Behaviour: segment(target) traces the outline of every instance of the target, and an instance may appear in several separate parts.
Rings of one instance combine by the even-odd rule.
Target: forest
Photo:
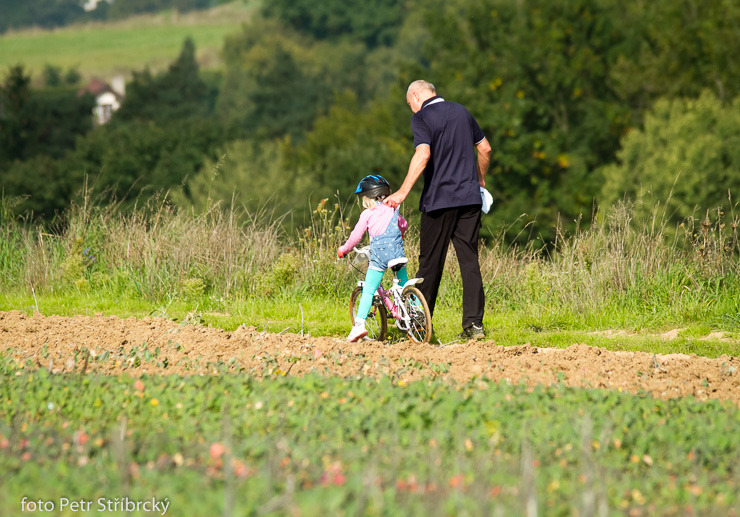
[[[0,11],[4,14],[0,20],[0,34],[10,30],[15,30],[31,27],[50,29],[77,23],[118,20],[137,15],[171,9],[183,12],[202,10],[230,1],[228,0],[128,0],[116,2],[112,0],[37,0],[22,2],[11,0],[0,0]]]
[[[293,228],[304,225],[319,200],[327,198],[343,206],[351,205],[356,182],[366,174],[381,173],[397,188],[405,176],[413,148],[405,90],[410,82],[421,77],[435,84],[440,95],[469,108],[494,148],[487,184],[494,197],[494,209],[483,219],[487,235],[503,233],[507,241],[551,243],[559,234],[598,222],[605,208],[627,198],[648,212],[660,206],[671,223],[705,219],[712,213],[734,216],[734,195],[740,182],[740,64],[735,58],[740,46],[740,3],[735,1],[659,0],[651,2],[604,0],[562,0],[342,1],[275,0],[261,3],[254,17],[225,39],[222,50],[223,67],[205,70],[197,63],[195,43],[188,38],[165,71],[133,70],[127,82],[125,101],[110,123],[93,128],[91,95],[79,96],[80,72],[47,67],[38,87],[21,60],[0,75],[0,194],[12,212],[1,216],[63,224],[65,210],[86,192],[125,211],[160,193],[176,207],[195,211],[237,204],[251,213],[267,211]],[[146,0],[107,3],[88,13],[74,0],[44,0],[33,15],[25,4],[2,0],[3,31],[28,26],[53,27],[92,19],[107,20],[164,9],[205,9],[222,2],[203,0]],[[404,204],[404,212],[414,213],[421,188]]]

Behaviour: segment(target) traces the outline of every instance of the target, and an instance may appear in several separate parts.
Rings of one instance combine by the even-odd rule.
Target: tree
[[[109,19],[120,19],[139,14],[157,12],[169,9],[175,9],[180,12],[186,12],[194,10],[206,9],[221,2],[211,0],[128,0],[124,1],[114,1],[107,9],[107,15]]]
[[[44,85],[48,87],[58,86],[62,83],[61,72],[61,68],[59,67],[48,64],[46,64],[42,73],[43,77]]]
[[[11,28],[19,28],[35,26],[45,28],[59,27],[82,19],[86,15],[79,0],[35,0],[31,2],[19,2],[15,0],[0,0],[0,34]]]
[[[339,191],[347,197],[351,197],[359,180],[366,175],[376,173],[384,175],[397,190],[405,176],[413,145],[410,134],[406,135],[405,118],[401,114],[407,109],[401,98],[390,100],[377,100],[367,107],[362,109],[353,93],[345,92],[329,110],[327,114],[316,119],[313,129],[307,133],[304,141],[285,149],[285,168],[294,172],[301,194],[305,197],[309,195],[325,197]]]
[[[91,111],[95,101],[90,95],[78,96],[74,88],[62,86],[32,91],[30,87],[31,77],[26,74],[22,66],[19,65],[11,68],[0,89],[0,166],[16,160],[25,160],[41,154],[46,154],[54,158],[62,156],[66,151],[74,147],[76,137],[85,133],[91,128]]]
[[[86,138],[79,140],[74,151],[65,158],[62,168],[64,173],[76,178],[80,186],[85,175],[89,176],[99,191],[108,190],[119,200],[125,199],[124,207],[134,203],[140,194],[147,191],[165,191],[180,185],[186,177],[195,175],[202,165],[205,158],[215,159],[215,150],[222,140],[221,129],[217,122],[205,119],[192,119],[175,126],[141,122],[110,124],[89,133]]]
[[[622,148],[618,153],[619,162],[606,166],[599,171],[604,180],[600,204],[606,205],[623,198],[634,199],[649,194],[655,202],[663,204],[671,221],[679,221],[694,215],[703,216],[705,211],[720,207],[728,213],[736,201],[728,200],[728,191],[736,200],[740,191],[740,97],[726,107],[713,93],[706,91],[697,99],[660,99],[646,115],[644,129],[631,130],[622,140]]]
[[[740,5],[736,2],[706,2],[702,0],[657,0],[649,2],[629,2],[622,4],[624,10],[623,17],[629,24],[629,51],[621,54],[610,75],[611,81],[622,97],[636,110],[643,111],[650,108],[658,98],[696,97],[705,89],[712,90],[722,101],[728,101],[740,94],[740,65],[736,57],[740,49],[740,40],[735,36],[740,22]]]
[[[69,68],[64,76],[64,83],[71,86],[74,86],[79,84],[82,78],[80,72],[75,68]]]
[[[173,193],[173,199],[180,207],[191,207],[200,212],[211,208],[218,204],[226,207],[231,206],[232,200],[238,206],[245,206],[250,213],[256,213],[266,209],[274,209],[277,216],[292,211],[299,212],[302,207],[296,206],[295,189],[295,176],[283,166],[283,155],[284,142],[274,141],[238,140],[229,143],[219,149],[219,160],[207,159],[198,173],[190,177],[182,190],[178,190]]]
[[[306,38],[297,35],[274,20],[264,20],[264,23],[256,22],[243,28],[242,32],[227,38],[224,48],[224,59],[226,63],[226,72],[217,105],[217,113],[244,138],[274,138],[289,134],[294,138],[298,138],[309,129],[314,117],[329,107],[331,100],[330,77],[316,60],[312,42]]]
[[[250,96],[254,107],[246,123],[251,130],[269,138],[279,137],[285,134],[299,136],[309,128],[316,113],[316,107],[319,103],[320,93],[313,82],[309,81],[290,54],[279,46],[264,66],[254,71],[255,86]]]
[[[398,116],[406,108],[400,94],[391,101],[377,100],[367,108],[362,108],[354,94],[345,91],[327,113],[317,118],[313,127],[299,143],[288,138],[266,141],[253,139],[236,141],[223,146],[217,154],[222,159],[207,161],[199,173],[188,181],[185,191],[176,196],[176,203],[185,206],[195,206],[199,211],[220,202],[228,205],[234,198],[253,212],[264,208],[273,209],[279,215],[291,211],[291,224],[299,226],[308,221],[310,202],[333,196],[338,192],[342,200],[355,201],[354,191],[359,180],[367,174],[382,173],[396,189],[401,185],[411,153],[412,141],[407,133],[406,117]],[[415,210],[414,200],[410,198],[408,206]]]
[[[77,177],[61,173],[60,162],[46,155],[39,155],[23,161],[17,161],[7,167],[3,181],[3,188],[5,195],[16,196],[21,200],[15,208],[16,213],[24,216],[31,215],[36,219],[43,219],[50,220],[66,208],[73,194],[73,189],[77,187]]]
[[[214,150],[224,141],[224,131],[220,121],[208,115],[213,106],[214,93],[200,78],[192,42],[187,40],[179,57],[164,74],[153,76],[147,72],[138,75],[121,111],[122,117],[115,116],[112,122],[91,131],[91,111],[95,100],[90,96],[77,97],[75,89],[63,85],[32,92],[29,87],[30,79],[20,67],[13,69],[4,83],[1,96],[0,165],[9,165],[3,172],[9,177],[3,183],[6,194],[28,197],[21,208],[43,217],[51,217],[70,202],[88,177],[98,192],[107,192],[127,206],[135,202],[140,194],[148,190],[165,191],[180,184],[185,177],[194,175],[200,168],[205,158],[214,158]]]
[[[641,124],[643,113],[659,97],[695,96],[704,88],[712,88],[721,98],[731,99],[740,86],[740,67],[733,58],[740,50],[740,40],[731,36],[740,22],[740,6],[730,2],[703,2],[699,0],[657,0],[650,2],[619,2],[615,0],[454,0],[443,2],[424,2],[425,25],[429,35],[424,53],[428,65],[421,69],[422,76],[438,85],[443,96],[466,105],[481,124],[494,149],[491,184],[496,204],[490,219],[513,225],[510,236],[518,233],[526,222],[537,221],[534,231],[546,241],[553,237],[556,224],[572,228],[581,213],[588,217],[601,189],[602,177],[593,171],[615,159],[621,137],[626,131]]]
[[[396,77],[392,52],[382,48],[369,53],[364,44],[347,40],[339,44],[326,41],[319,41],[298,32],[275,19],[257,19],[243,27],[242,31],[227,38],[224,47],[225,74],[217,105],[217,113],[245,138],[274,137],[288,134],[295,140],[300,140],[303,133],[309,130],[315,117],[324,114],[334,101],[336,95],[348,90],[355,92],[360,105],[370,104],[375,95],[384,92]],[[264,125],[266,130],[257,129]]]
[[[494,149],[489,185],[495,201],[494,210],[488,217],[492,225],[511,225],[511,237],[519,234],[525,224],[538,221],[534,231],[548,241],[553,238],[557,221],[571,223],[583,212],[588,213],[600,186],[590,171],[612,159],[618,147],[618,138],[630,122],[630,112],[610,85],[609,73],[625,40],[621,3],[611,0],[524,0],[520,2],[502,0],[460,1],[455,3],[429,4],[425,23],[430,34],[425,52],[430,64],[423,72],[424,77],[437,85],[439,93],[448,100],[460,102],[475,116]]]
[[[112,20],[125,18],[136,14],[140,14],[152,12],[157,12],[167,8],[166,2],[163,0],[128,0],[124,2],[119,1],[114,2],[108,7],[107,12],[108,19]]]
[[[33,92],[33,97],[38,106],[34,120],[35,134],[27,149],[27,155],[33,156],[45,154],[53,158],[60,158],[67,152],[74,149],[78,137],[82,136],[92,129],[92,119],[91,114],[96,102],[91,94],[78,95],[76,87],[66,86],[59,86],[54,88],[46,88]]]
[[[30,83],[31,77],[26,74],[22,65],[18,65],[10,68],[6,77],[0,89],[0,166],[24,157],[28,139],[28,129],[31,123]]]
[[[120,110],[116,113],[114,120],[128,121],[137,120],[143,121],[147,120],[165,122],[206,116],[213,108],[215,101],[215,92],[208,87],[200,76],[199,67],[195,59],[195,47],[191,38],[185,38],[180,54],[164,73],[154,77],[148,69],[141,72],[133,72],[133,79],[127,86],[127,96]]]
[[[317,39],[332,39],[348,35],[363,42],[370,48],[382,45],[391,45],[395,41],[399,29],[403,22],[405,11],[405,3],[394,0],[327,0],[318,3],[311,0],[272,0],[264,4],[263,12],[266,16],[278,18],[292,27]]]

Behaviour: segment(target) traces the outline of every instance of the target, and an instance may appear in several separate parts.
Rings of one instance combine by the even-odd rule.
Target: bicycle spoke
[[[413,286],[404,289],[403,298],[403,304],[407,316],[404,322],[405,331],[408,335],[410,339],[416,342],[428,342],[431,337],[431,319],[428,307],[419,290]]]

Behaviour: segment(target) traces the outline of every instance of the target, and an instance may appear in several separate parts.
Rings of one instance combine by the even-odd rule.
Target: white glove
[[[488,190],[483,187],[480,187],[480,190],[482,202],[482,208],[483,213],[487,214],[492,206],[493,200],[492,196]]]

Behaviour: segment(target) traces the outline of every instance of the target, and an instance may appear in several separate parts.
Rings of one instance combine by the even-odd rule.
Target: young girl
[[[354,324],[347,338],[348,342],[356,342],[367,335],[365,321],[372,304],[373,297],[379,286],[389,261],[405,256],[403,244],[403,236],[407,228],[407,222],[397,211],[381,202],[390,194],[390,184],[380,175],[369,175],[360,181],[355,193],[362,197],[362,203],[365,209],[360,216],[359,220],[345,244],[339,248],[337,254],[340,258],[347,254],[362,238],[366,229],[370,235],[371,257],[366,274],[362,297],[357,309]],[[402,285],[409,281],[405,265],[397,274],[399,280]]]

